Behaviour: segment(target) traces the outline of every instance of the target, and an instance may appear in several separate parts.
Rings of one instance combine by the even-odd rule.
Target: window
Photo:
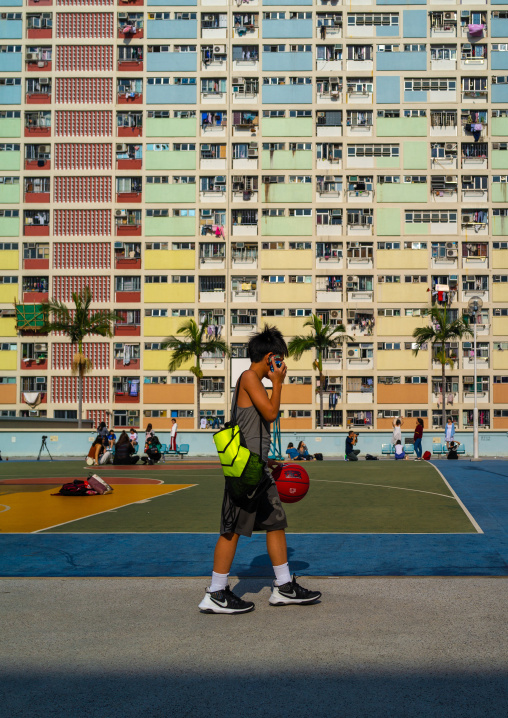
[[[380,250],[391,250],[389,249],[399,250],[401,246],[401,242],[378,242],[377,245],[377,249]]]
[[[400,317],[401,315],[401,310],[396,308],[380,308],[382,309],[378,309],[378,316],[391,317]]]
[[[173,275],[172,278],[172,282],[175,283],[194,283],[196,278],[192,275]]]
[[[394,13],[352,13],[348,15],[348,24],[350,27],[357,26],[355,27],[370,26],[398,26],[399,22],[398,14]]]
[[[380,350],[400,350],[401,348],[401,343],[399,342],[378,342],[377,345],[377,349]]]
[[[178,309],[172,309],[172,311],[171,315],[174,317],[184,317],[188,316],[190,317],[194,317],[194,310],[192,309],[182,309],[176,308]]]
[[[400,150],[399,145],[367,144],[348,145],[348,157],[399,157]]]
[[[266,317],[284,316],[285,314],[285,310],[283,309],[262,309],[261,314],[261,316]]]
[[[401,382],[401,377],[395,376],[378,376],[378,384],[390,385],[395,384],[400,384]]]
[[[264,283],[285,283],[285,276],[283,275],[263,275],[260,280]]]
[[[166,309],[145,309],[145,316],[158,317],[167,317],[168,315],[168,310]]]
[[[430,91],[434,92],[441,91],[456,91],[456,80],[451,78],[406,78],[404,81],[404,88],[405,92],[420,92],[424,91],[426,92]]]
[[[427,418],[428,416],[428,410],[420,409],[406,409],[405,412],[405,417],[408,418]]]
[[[405,384],[427,384],[428,382],[428,377],[426,376],[405,376],[404,381]]]
[[[192,376],[171,376],[171,384],[193,384],[194,382],[194,377]]]
[[[395,283],[400,283],[400,275],[379,275],[378,278],[378,283],[384,283],[388,284]]]
[[[427,212],[419,210],[413,211],[405,211],[405,219],[406,223],[457,223],[457,212],[452,210],[446,211],[441,211]]]
[[[144,279],[145,279],[145,283],[168,283],[168,276],[166,275],[146,275]]]
[[[295,308],[293,309],[289,309],[288,316],[293,317],[305,317],[312,316],[312,311],[311,309],[303,308],[297,309],[299,308]]]
[[[4,242],[5,243],[0,243],[0,250],[18,250],[19,246],[19,244],[10,242],[6,243]]]

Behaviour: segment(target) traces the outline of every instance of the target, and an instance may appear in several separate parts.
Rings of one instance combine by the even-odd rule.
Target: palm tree
[[[86,335],[91,334],[107,337],[113,337],[112,323],[118,319],[118,315],[114,312],[101,309],[95,310],[89,309],[92,301],[92,295],[89,287],[85,287],[80,293],[72,293],[72,299],[76,308],[73,313],[64,303],[54,300],[43,304],[43,310],[46,318],[42,331],[46,333],[53,332],[61,332],[68,336],[73,346],[77,346],[77,350],[72,359],[72,373],[78,376],[78,429],[82,427],[83,377],[93,368],[91,361],[83,354],[83,340]]]
[[[467,324],[462,317],[457,319],[451,319],[447,309],[436,306],[432,306],[426,313],[431,322],[430,326],[416,328],[413,333],[413,337],[417,346],[413,351],[415,357],[425,344],[431,344],[433,358],[441,364],[442,372],[442,418],[443,430],[446,424],[445,383],[446,364],[453,368],[455,359],[447,355],[445,343],[458,340],[466,336],[470,336],[471,332]]]
[[[289,343],[288,348],[289,356],[294,357],[298,361],[306,351],[315,350],[316,354],[316,358],[313,364],[319,374],[320,416],[320,427],[324,428],[324,412],[323,408],[324,392],[323,356],[328,350],[338,348],[346,340],[350,339],[345,333],[345,328],[343,324],[333,326],[328,323],[324,324],[321,318],[314,313],[304,324],[304,327],[311,327],[312,331],[306,336],[296,336]]]
[[[170,373],[178,370],[185,361],[194,360],[195,364],[190,369],[191,373],[197,378],[197,396],[196,400],[197,412],[197,427],[199,430],[200,412],[200,397],[201,381],[203,377],[203,372],[201,368],[201,361],[205,353],[221,352],[229,357],[230,351],[227,343],[219,339],[209,336],[207,331],[209,323],[207,319],[199,326],[194,319],[189,319],[178,328],[176,334],[182,336],[171,336],[164,340],[161,348],[171,350],[172,354],[168,367]]]

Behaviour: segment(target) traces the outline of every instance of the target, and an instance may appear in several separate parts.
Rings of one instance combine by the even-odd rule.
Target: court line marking
[[[132,501],[119,506],[83,517],[64,522],[37,530],[38,531],[28,532],[31,534],[37,534],[61,526],[94,517],[103,514],[140,503],[146,503],[146,500],[142,499],[138,501]],[[179,489],[175,489],[165,494],[161,494],[151,497],[150,500],[173,494],[183,490],[193,488],[199,484],[195,484],[190,486],[185,486]]]
[[[484,534],[483,530],[471,513],[467,508],[456,492],[450,484],[446,478],[437,466],[433,463],[429,462],[431,466],[435,469],[440,476],[444,483],[446,484],[458,503],[479,534]]]
[[[5,511],[11,510],[11,507],[7,505],[1,504],[0,505],[0,513],[7,512]]]

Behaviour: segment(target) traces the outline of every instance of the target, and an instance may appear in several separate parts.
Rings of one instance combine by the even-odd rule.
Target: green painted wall
[[[492,216],[492,236],[508,236],[508,217],[496,216]]]
[[[196,230],[196,217],[145,217],[145,236],[195,236]]]
[[[4,151],[0,153],[0,170],[20,170],[21,166],[21,151]]]
[[[145,203],[194,203],[196,200],[196,184],[146,184],[145,189]]]
[[[430,223],[404,223],[404,235],[430,235]]]
[[[197,155],[196,151],[177,151],[172,150],[168,151],[146,151],[146,170],[196,170],[196,161]]]
[[[409,184],[404,183],[400,184],[376,184],[376,200],[378,203],[403,202],[428,202],[427,184]]]
[[[427,137],[427,117],[413,117],[385,118],[377,118],[376,129],[378,137]]]
[[[313,122],[312,117],[309,118],[262,118],[262,132],[263,136],[280,137],[313,137]]]
[[[495,202],[504,202],[504,203],[508,202],[508,183],[494,183],[491,185],[492,195],[492,201]]]
[[[146,123],[146,137],[158,137],[162,138],[169,137],[197,137],[197,118],[147,118]]]
[[[262,170],[295,170],[312,169],[313,163],[313,157],[312,150],[300,150],[296,151],[284,150],[276,150],[273,153],[267,150],[263,150],[261,155],[262,161]]]
[[[428,151],[428,147],[427,143],[421,142],[403,142],[403,169],[411,169],[426,170],[428,161],[427,157]]]
[[[18,204],[20,201],[20,187],[19,183],[15,185],[5,184],[0,184],[0,204]]]
[[[400,226],[401,222],[401,210],[398,208],[378,208],[376,212],[376,234],[379,236],[400,236],[401,232]]]
[[[504,150],[492,150],[492,169],[508,169],[508,151]]]
[[[496,118],[491,118],[491,136],[504,136],[508,135],[508,117],[498,117]]]
[[[261,185],[260,198],[261,202],[275,203],[280,202],[284,203],[297,202],[311,202],[313,193],[312,184],[294,183],[286,183],[284,184],[267,184]]]
[[[374,165],[376,169],[398,169],[400,166],[400,157],[376,157],[375,160],[375,165]]]
[[[5,138],[21,138],[21,118],[0,118],[0,137]]]
[[[300,217],[262,217],[260,223],[262,236],[311,236],[313,229],[313,217]]]
[[[0,237],[19,237],[19,227],[20,217],[0,217]]]

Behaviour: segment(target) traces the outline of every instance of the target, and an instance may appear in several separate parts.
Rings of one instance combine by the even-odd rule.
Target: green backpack
[[[260,447],[259,454],[250,451],[245,445],[240,428],[236,421],[237,399],[241,379],[240,375],[235,392],[230,421],[226,423],[224,428],[213,435],[213,439],[216,446],[223,471],[228,491],[231,497],[236,504],[241,506],[251,502],[256,499],[264,485],[266,475],[264,471],[265,463],[261,458],[262,450],[261,440],[262,432],[262,421],[260,416]]]

